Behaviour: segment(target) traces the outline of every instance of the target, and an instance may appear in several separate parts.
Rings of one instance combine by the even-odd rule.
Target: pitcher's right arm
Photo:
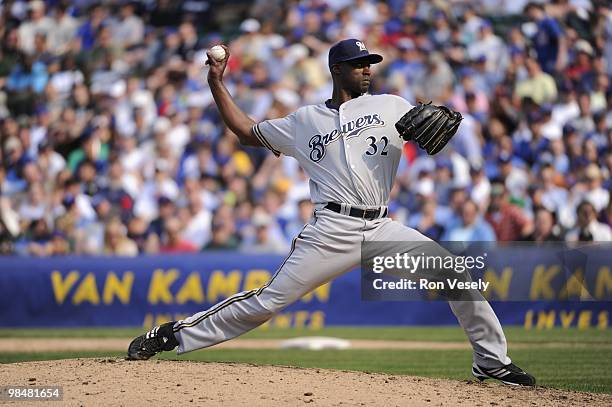
[[[222,80],[224,71],[227,65],[230,53],[228,47],[222,45],[226,53],[225,58],[219,62],[210,55],[210,51],[207,51],[208,61],[205,63],[210,66],[207,79],[214,99],[223,120],[230,130],[236,134],[241,144],[247,146],[263,146],[259,139],[253,133],[252,128],[256,123],[250,118],[237,106]]]

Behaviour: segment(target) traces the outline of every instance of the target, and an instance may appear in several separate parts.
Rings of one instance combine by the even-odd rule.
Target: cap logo
[[[360,51],[367,51],[367,49],[364,43],[360,41],[356,41],[356,43],[355,43],[359,48]]]

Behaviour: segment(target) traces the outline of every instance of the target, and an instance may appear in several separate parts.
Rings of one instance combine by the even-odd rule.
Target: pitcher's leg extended
[[[343,254],[325,253],[325,248],[313,247],[309,240],[299,238],[296,242],[292,251],[272,279],[261,288],[237,294],[205,311],[177,323],[174,327],[175,335],[179,342],[178,354],[216,344],[231,339],[257,327],[267,321],[280,311],[320,285],[355,266],[358,256]]]
[[[208,310],[196,314],[184,320],[177,322],[174,326],[174,333],[179,342],[178,354],[210,346],[231,339],[255,328],[269,320],[273,316],[308,292],[317,287],[315,282],[304,282],[296,279],[296,274],[305,273],[308,267],[305,263],[301,266],[294,261],[290,257],[279,270],[269,284],[258,289],[239,293],[212,307]]]
[[[498,379],[507,384],[535,385],[535,378],[513,365],[507,354],[507,342],[501,325],[491,306],[477,290],[470,290],[467,296],[468,300],[463,296],[461,301],[449,301],[450,306],[459,323],[464,330],[473,348],[473,373],[478,379],[493,378]],[[368,240],[376,241],[407,242],[407,253],[413,252],[416,256],[422,252],[425,244],[427,245],[427,253],[432,251],[432,245],[437,245],[433,250],[439,249],[443,256],[446,250],[417,231],[394,221],[386,221],[380,225],[374,234]],[[469,274],[462,277],[469,279]],[[414,245],[409,244],[414,241]]]
[[[147,359],[159,352],[173,349],[178,346],[177,354],[211,346],[234,338],[259,326],[286,307],[317,287],[355,267],[359,261],[360,235],[346,237],[341,241],[328,241],[322,227],[309,224],[294,241],[291,252],[268,283],[258,289],[242,292],[234,295],[208,309],[183,320],[153,328],[150,332],[134,339],[128,350],[128,359]],[[329,219],[323,219],[323,225],[330,223]]]

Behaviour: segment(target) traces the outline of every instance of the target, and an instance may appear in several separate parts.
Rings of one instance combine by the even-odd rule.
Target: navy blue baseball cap
[[[346,39],[335,44],[330,48],[328,60],[328,64],[330,68],[334,65],[340,63],[363,58],[367,58],[370,64],[375,64],[381,62],[384,58],[378,54],[370,54],[363,41],[356,39]]]

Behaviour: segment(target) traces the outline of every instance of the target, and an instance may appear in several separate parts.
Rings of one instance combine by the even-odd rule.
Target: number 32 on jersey
[[[382,136],[378,139],[374,136],[371,135],[366,138],[366,140],[368,147],[365,153],[366,155],[371,156],[379,154],[382,156],[388,156],[388,148],[389,140],[386,136]]]

